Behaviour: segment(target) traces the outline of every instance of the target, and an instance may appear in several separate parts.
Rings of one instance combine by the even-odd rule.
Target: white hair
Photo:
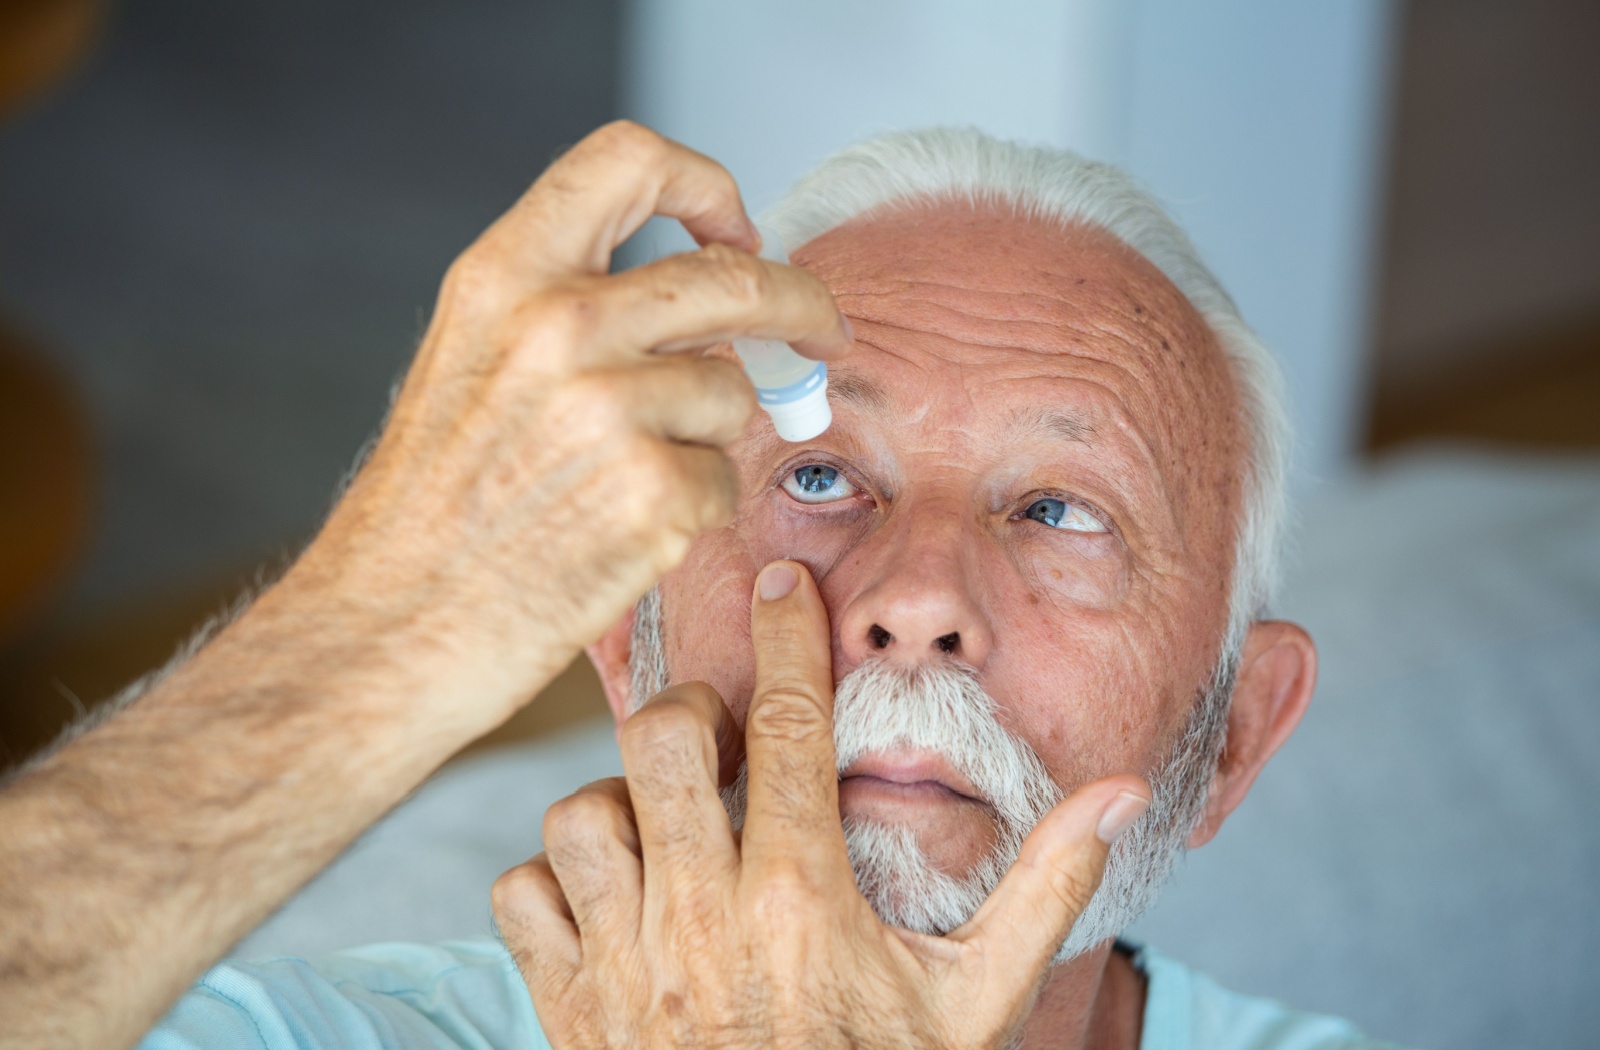
[[[1286,510],[1285,479],[1291,434],[1283,404],[1282,376],[1272,354],[1244,322],[1231,298],[1201,260],[1187,236],[1153,199],[1119,169],[1060,149],[1002,141],[975,129],[937,128],[880,134],[835,153],[797,183],[783,199],[760,218],[791,250],[851,220],[897,205],[950,201],[1011,208],[1016,214],[1063,227],[1086,226],[1105,231],[1145,257],[1166,275],[1208,324],[1232,364],[1250,447],[1250,460],[1244,467],[1225,651],[1239,648],[1250,623],[1264,615],[1275,594]]]

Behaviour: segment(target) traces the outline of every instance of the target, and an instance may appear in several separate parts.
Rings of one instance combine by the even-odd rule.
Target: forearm
[[[732,519],[739,476],[721,450],[741,438],[755,403],[747,378],[729,361],[657,350],[712,344],[733,332],[758,331],[824,356],[845,352],[850,329],[823,283],[803,271],[754,257],[759,241],[730,175],[708,159],[634,125],[615,123],[571,149],[450,268],[433,320],[375,451],[302,561],[242,619],[134,705],[40,763],[0,793],[0,1038],[24,1045],[115,1047],[132,1043],[197,973],[461,745],[507,718],[682,558],[692,537]],[[606,278],[610,252],[653,212],[677,217],[705,248]]]
[[[12,784],[0,798],[0,1015],[6,1019],[0,1044],[98,1047],[131,1045],[198,974],[464,743],[486,730],[514,706],[457,694],[486,686],[452,673],[457,657],[449,640],[421,637],[429,625],[401,615],[378,620],[305,597],[291,578],[123,713],[75,740]]]

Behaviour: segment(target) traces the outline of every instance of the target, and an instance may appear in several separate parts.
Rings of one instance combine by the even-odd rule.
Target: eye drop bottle
[[[779,437],[788,442],[806,441],[823,433],[831,425],[831,409],[827,399],[827,371],[825,363],[803,357],[783,341],[743,338],[733,340],[733,346],[756,390],[759,404],[768,414]],[[788,260],[782,241],[772,230],[758,227],[762,240],[760,257],[787,264]]]

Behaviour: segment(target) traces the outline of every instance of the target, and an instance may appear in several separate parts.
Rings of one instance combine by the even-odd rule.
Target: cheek
[[[1085,610],[1111,610],[1125,602],[1129,595],[1131,574],[1126,550],[1117,538],[1108,534],[1052,535],[1041,529],[1019,530],[1009,543],[1009,553],[1015,572],[1025,584],[1024,603],[1049,615],[1068,615]]]
[[[1011,572],[1008,585],[991,594],[995,631],[1000,643],[983,671],[984,685],[1001,704],[1005,725],[1033,747],[1056,780],[1068,790],[1103,775],[1129,770],[1143,772],[1158,758],[1167,733],[1169,684],[1156,672],[1162,661],[1152,658],[1150,640],[1139,633],[1137,615],[1123,605],[1107,610],[1073,600],[1054,588],[1043,591],[1027,575]]]
[[[805,564],[816,580],[821,584],[869,531],[876,518],[872,505],[857,497],[823,508],[804,509],[781,493],[770,493],[752,509],[747,522],[740,523],[747,531],[752,548],[761,552],[765,561],[781,558],[795,560]]]
[[[663,632],[669,680],[676,683],[701,680],[712,686],[741,720],[754,687],[754,666],[749,631],[749,598],[755,575],[763,563],[732,526],[700,537],[693,543],[685,562],[662,579]]]
[[[774,560],[787,559],[804,563],[818,581],[823,581],[865,531],[871,511],[820,514],[797,511],[779,501],[787,498],[769,494],[750,503],[731,526],[697,538],[683,564],[662,579],[666,662],[673,682],[704,681],[714,687],[741,722],[754,688],[754,659],[749,633],[749,603],[754,580],[761,567]]]

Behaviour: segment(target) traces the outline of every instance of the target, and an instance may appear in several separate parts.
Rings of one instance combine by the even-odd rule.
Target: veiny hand
[[[529,986],[542,1026],[557,1050],[608,1047],[993,1047],[1002,1045],[1025,1019],[1044,969],[1098,885],[1110,844],[1148,804],[1148,787],[1130,774],[1086,784],[1051,812],[1027,839],[1017,863],[975,917],[945,938],[930,937],[885,926],[858,891],[849,864],[838,811],[828,624],[820,596],[804,567],[783,561],[767,567],[759,579],[751,617],[758,678],[743,737],[749,765],[748,810],[742,837],[733,833],[716,791],[738,732],[723,701],[703,683],[665,690],[625,723],[620,737],[626,778],[597,782],[550,808],[543,825],[547,852],[504,875],[495,886],[494,906],[501,933]]]
[[[602,127],[556,161],[519,202],[455,262],[446,276],[433,319],[377,447],[323,531],[281,586],[301,599],[319,595],[361,614],[364,636],[406,647],[405,663],[422,677],[435,653],[453,681],[450,703],[502,719],[611,624],[681,556],[696,533],[727,523],[737,496],[737,481],[721,448],[740,436],[756,402],[738,366],[687,351],[748,333],[787,340],[814,357],[838,356],[848,344],[847,326],[822,283],[802,270],[757,259],[758,239],[730,175],[713,161],[635,124]],[[703,248],[609,277],[611,251],[654,213],[678,218]]]
[[[755,404],[738,367],[683,351],[745,333],[789,340],[813,355],[843,352],[847,329],[824,285],[805,272],[753,258],[758,243],[730,175],[711,161],[633,124],[604,127],[561,158],[448,272],[432,323],[377,447],[318,537],[291,570],[226,629],[115,717],[82,735],[0,791],[0,915],[0,1008],[0,1044],[59,1047],[130,1047],[202,971],[457,749],[511,714],[680,558],[694,533],[727,520],[737,492],[721,447],[739,436]],[[678,217],[704,248],[614,277],[607,274],[610,251],[654,212]]]

